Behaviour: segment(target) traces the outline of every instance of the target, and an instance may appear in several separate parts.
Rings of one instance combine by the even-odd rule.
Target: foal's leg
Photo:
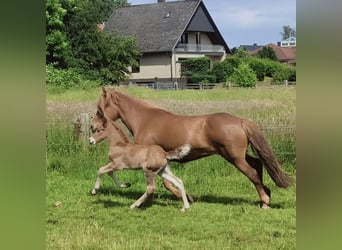
[[[110,172],[108,172],[108,174],[113,180],[117,187],[124,188],[130,187],[132,185],[129,183],[122,183],[116,176],[114,172],[114,170]]]
[[[163,183],[165,188],[175,195],[178,199],[182,199],[182,195],[180,191],[177,189],[173,187],[172,182],[168,181],[170,180],[164,179],[163,178]],[[187,198],[187,199],[189,202],[193,202],[193,197],[188,194],[186,194]]]
[[[101,178],[103,174],[108,173],[113,171],[113,164],[112,162],[106,165],[107,166],[101,167],[98,171],[97,179],[96,181],[94,187],[92,191],[92,194],[95,195],[99,189],[101,184]]]
[[[186,193],[182,180],[175,176],[171,171],[168,165],[166,165],[166,167],[158,173],[162,178],[172,182],[172,183],[180,189],[181,194],[184,206],[183,207],[181,211],[185,212],[184,211],[189,208],[189,203],[187,198]]]
[[[136,201],[129,207],[132,209],[134,209],[140,207],[142,203],[144,203],[146,199],[152,195],[153,195],[155,188],[155,177],[156,173],[151,171],[145,171],[144,173],[147,185],[147,187],[145,193]]]

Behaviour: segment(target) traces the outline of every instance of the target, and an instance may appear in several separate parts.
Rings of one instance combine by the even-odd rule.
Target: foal
[[[153,195],[155,188],[155,177],[157,174],[163,178],[173,183],[180,190],[184,206],[183,205],[182,212],[189,208],[189,204],[186,195],[185,189],[182,180],[175,176],[171,171],[168,164],[169,160],[180,159],[189,153],[190,149],[190,146],[186,144],[171,151],[165,152],[159,145],[140,145],[129,143],[118,127],[111,121],[104,120],[104,127],[93,131],[93,135],[89,139],[90,144],[95,144],[108,138],[110,146],[109,153],[110,163],[104,166],[99,169],[97,179],[92,194],[95,195],[100,187],[102,174],[108,173],[112,177],[116,184],[120,183],[114,174],[114,171],[125,169],[134,169],[132,170],[143,169],[147,185],[145,193],[136,201],[130,206],[131,210],[137,208],[149,198]],[[119,186],[123,185],[122,188],[126,184],[119,184]]]

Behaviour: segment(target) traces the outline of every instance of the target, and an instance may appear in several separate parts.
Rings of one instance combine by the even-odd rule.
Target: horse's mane
[[[117,90],[113,89],[116,94],[120,95],[120,98],[129,99],[127,100],[132,100],[137,103],[143,106],[148,108],[161,110],[166,112],[170,112],[166,110],[165,109],[158,106],[150,102],[146,101],[142,99],[137,98],[133,96],[129,95],[126,94]]]

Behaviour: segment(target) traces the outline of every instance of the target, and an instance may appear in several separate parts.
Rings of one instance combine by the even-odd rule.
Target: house
[[[176,84],[181,84],[185,81],[180,77],[181,61],[188,58],[201,57],[205,56],[209,57],[212,63],[223,60],[231,52],[205,6],[202,0],[188,0],[167,2],[160,0],[155,2],[150,4],[133,5],[119,8],[114,11],[105,24],[103,31],[108,32],[117,31],[124,35],[131,36],[136,36],[142,55],[139,59],[139,67],[130,68],[129,82],[140,84],[163,83]]]
[[[264,46],[262,47],[271,47],[274,51],[277,58],[279,62],[283,63],[287,63],[292,65],[296,65],[296,47],[282,47],[271,43]],[[251,55],[255,54],[260,50],[263,48],[259,48],[255,50],[250,52]]]
[[[261,49],[265,46],[261,45],[258,45],[257,43],[252,44],[254,45],[240,45],[240,47],[242,47],[246,49],[248,51],[246,52],[251,52],[256,50]]]
[[[292,36],[293,37],[290,37],[286,39],[281,41],[280,44],[281,47],[296,47],[296,37]]]

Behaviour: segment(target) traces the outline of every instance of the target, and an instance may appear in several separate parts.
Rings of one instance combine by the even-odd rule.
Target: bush
[[[273,81],[278,82],[283,82],[285,80],[292,81],[296,81],[296,70],[293,68],[287,67],[289,66],[285,66],[280,70],[278,71],[273,74]]]
[[[217,83],[218,82],[225,82],[229,76],[233,73],[235,68],[237,68],[241,61],[241,59],[235,56],[233,56],[225,59],[224,61],[220,62],[216,62],[213,67],[212,73],[215,75]]]
[[[265,75],[269,77],[273,77],[273,75],[276,71],[277,72],[283,68],[283,65],[279,62],[274,61],[267,59],[264,60],[265,68]]]
[[[214,83],[216,82],[216,78],[215,75],[209,74],[205,74],[195,73],[189,78],[189,82],[192,83],[200,83],[198,82],[207,83]]]
[[[184,74],[186,71],[187,76],[189,76],[195,73],[199,73],[208,72],[210,71],[210,59],[207,57],[201,57],[197,58],[191,58],[180,61],[182,66],[181,69],[181,75],[184,76],[186,75]]]
[[[257,77],[258,81],[263,81],[266,73],[266,67],[264,61],[261,59],[254,58],[250,60],[249,59],[248,65],[249,63],[250,68],[254,71]]]
[[[240,63],[238,67],[234,69],[234,70],[233,74],[229,77],[229,80],[241,86],[242,87],[255,87],[257,79],[256,75],[247,63],[243,62],[241,63]]]
[[[101,81],[91,80],[85,78],[79,73],[77,69],[56,69],[51,65],[47,65],[46,68],[46,84],[55,88],[66,89],[74,88],[78,88],[85,89],[99,86],[101,83]]]

